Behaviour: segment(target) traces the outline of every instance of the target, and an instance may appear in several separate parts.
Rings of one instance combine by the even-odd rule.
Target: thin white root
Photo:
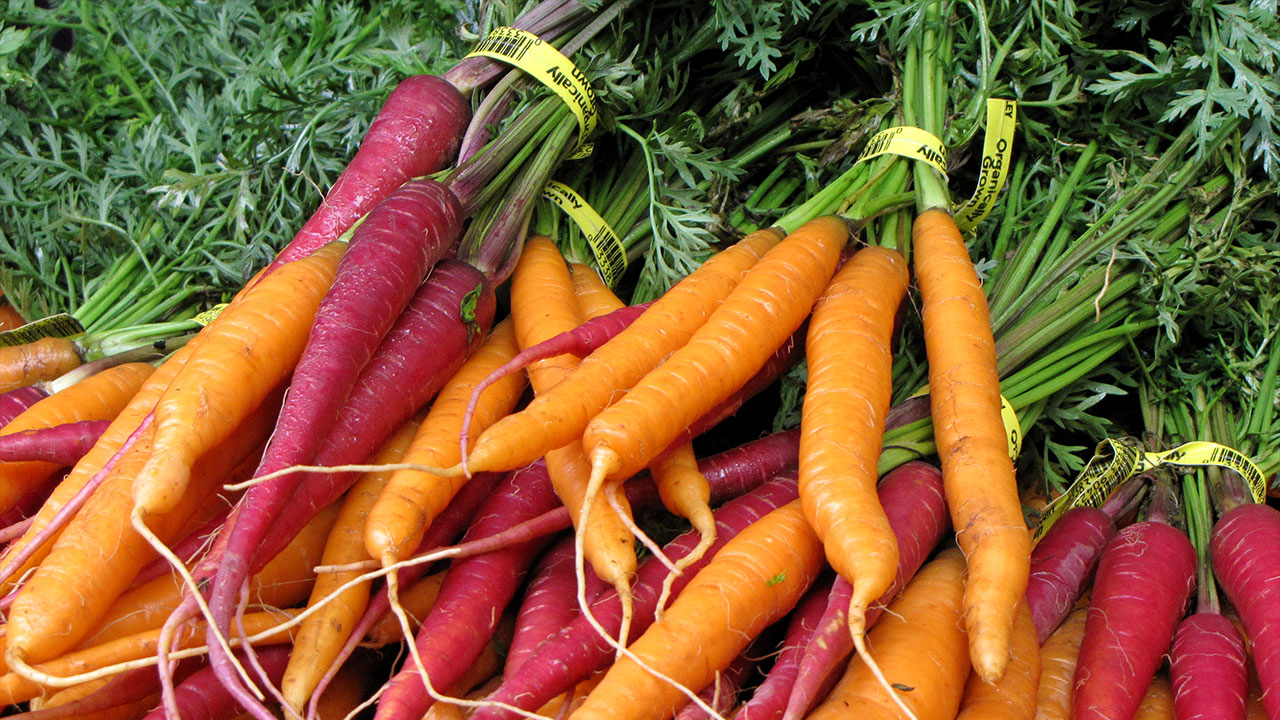
[[[919,720],[918,716],[909,708],[885,677],[878,665],[871,656],[865,642],[865,634],[860,632],[853,632],[852,636],[856,651],[872,673],[877,682],[888,694],[891,699],[910,720]]]
[[[335,474],[351,472],[377,472],[407,470],[423,472],[443,477],[453,477],[461,475],[461,468],[444,468],[413,463],[387,463],[385,464],[355,464],[328,466],[295,465],[239,483],[224,485],[223,489],[234,492],[244,490],[282,476],[303,472],[322,474]]]

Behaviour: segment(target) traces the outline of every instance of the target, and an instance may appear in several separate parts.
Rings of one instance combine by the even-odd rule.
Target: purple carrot
[[[85,696],[66,703],[14,715],[10,717],[26,720],[58,720],[69,717],[82,718],[95,716],[100,712],[142,701],[160,690],[160,682],[154,668],[145,667],[127,671],[115,676],[99,689]],[[203,661],[199,657],[181,660],[175,677],[180,681],[184,680],[197,670]]]
[[[507,650],[503,673],[508,674],[517,668],[534,653],[538,644],[579,615],[575,571],[574,538],[568,535],[545,553],[533,573],[515,620],[514,634]],[[589,602],[609,586],[592,572],[585,575],[587,585],[585,596]]]
[[[485,389],[504,378],[523,369],[534,362],[567,353],[581,359],[628,327],[652,302],[630,306],[626,306],[587,321],[572,330],[567,331],[525,349],[481,381],[473,390],[463,418],[461,442],[461,457],[466,458],[469,439],[469,430],[478,400]],[[465,472],[466,466],[465,459],[462,466]]]
[[[390,434],[431,398],[481,342],[492,323],[496,303],[490,285],[480,273],[465,263],[447,260],[437,265],[361,374],[352,393],[313,462],[318,465],[331,466],[363,462],[386,441]],[[332,502],[356,480],[358,473],[293,473],[251,487],[239,501],[233,523],[228,527],[225,551],[217,558],[218,568],[211,590],[211,607],[218,630],[227,631],[246,580],[277,554],[318,511]],[[235,671],[215,641],[210,656],[215,670],[230,687],[236,683]],[[249,706],[251,696],[240,698]]]
[[[1157,486],[1148,520],[1122,528],[1105,546],[1098,565],[1073,685],[1076,690],[1072,720],[1107,720],[1133,717],[1164,655],[1168,651],[1175,626],[1182,617],[1194,587],[1197,554],[1186,534],[1167,523],[1168,510],[1173,504],[1173,491],[1163,480]]]
[[[210,544],[228,519],[232,508],[228,507],[225,511],[219,513],[190,532],[171,548],[173,554],[189,566]],[[155,559],[141,570],[133,579],[130,589],[136,588],[160,576],[169,574],[174,569],[168,559],[161,557]]]
[[[408,180],[440,170],[453,160],[470,117],[470,105],[451,83],[435,76],[418,75],[405,78],[391,93],[371,125],[355,155],[326,195],[315,212],[273,263],[272,267],[304,256],[338,238],[359,219]]]
[[[800,663],[806,647],[815,634],[828,603],[828,599],[832,585],[831,577],[819,580],[801,601],[793,613],[783,639],[782,647],[768,673],[747,702],[741,707],[735,716],[735,720],[777,720],[782,717],[788,698],[800,672]]]
[[[609,665],[614,659],[614,648],[599,635],[585,616],[579,616],[557,634],[545,640],[538,648],[537,653],[514,672],[506,675],[502,684],[486,699],[533,711],[594,672]],[[717,525],[716,542],[703,559],[687,568],[671,587],[673,598],[727,541],[760,517],[796,497],[795,473],[790,472],[742,497],[729,502],[716,511]],[[633,586],[634,617],[628,642],[637,638],[652,623],[663,581],[669,572],[666,566],[651,557],[639,566]],[[600,594],[590,606],[591,613],[607,633],[615,637],[621,628],[622,606],[613,590]],[[690,553],[702,539],[699,533],[691,530],[672,541],[663,550],[671,561],[676,561]],[[474,720],[495,720],[516,715],[487,705],[475,711]]]
[[[1237,501],[1222,513],[1212,532],[1210,542],[1210,559],[1219,581],[1240,616],[1249,639],[1262,693],[1263,704],[1269,718],[1280,718],[1280,512],[1270,506]]]
[[[758,663],[758,656],[754,649],[759,642],[753,642],[750,646],[734,659],[724,671],[717,672],[715,681],[697,693],[698,698],[714,710],[721,717],[727,717],[737,704],[737,697],[747,678]],[[674,720],[711,720],[712,716],[695,703],[689,702],[674,715]]]
[[[885,475],[878,488],[879,498],[899,547],[899,563],[894,582],[877,603],[868,608],[865,625],[870,629],[888,604],[912,578],[938,543],[950,522],[944,498],[941,471],[927,463],[914,461],[904,464]],[[852,587],[844,578],[836,578],[817,632],[806,648],[797,679],[787,703],[784,718],[801,718],[821,698],[823,685],[855,647],[846,621]]]
[[[35,461],[54,463],[60,466],[73,466],[95,443],[111,422],[110,420],[86,420],[36,429],[32,429],[0,436],[0,462],[12,462]]]
[[[182,720],[230,720],[242,712],[241,708],[218,680],[211,667],[206,666],[193,673],[176,687],[176,701]],[[292,647],[289,643],[254,649],[257,659],[267,676],[266,680],[278,687],[284,672]],[[164,708],[160,707],[147,714],[143,720],[162,720],[167,717]],[[243,662],[245,656],[241,649],[235,653]]]
[[[1234,624],[1223,615],[1203,609],[1180,622],[1172,639],[1170,674],[1177,717],[1181,720],[1244,720],[1248,685],[1245,644]]]
[[[479,655],[492,636],[498,620],[518,588],[534,559],[551,538],[545,537],[452,563],[440,589],[437,600],[421,625],[415,641],[422,666],[411,658],[390,682],[386,692],[379,698],[375,720],[402,720],[421,717],[434,702],[423,680],[424,675],[439,693],[451,686]],[[510,474],[479,512],[478,517],[464,536],[464,541],[491,535],[525,519],[534,517],[559,505],[544,463],[539,462]]]
[[[48,396],[45,391],[35,386],[23,386],[0,394],[0,429],[32,405]]]
[[[0,515],[0,527],[7,528],[20,522],[32,520],[56,487],[65,479],[66,473],[56,472],[51,474],[34,487],[28,490],[24,496],[12,507]]]
[[[1037,631],[1038,642],[1042,644],[1068,615],[1090,582],[1103,548],[1116,531],[1115,521],[1141,492],[1145,482],[1140,476],[1124,484],[1098,508],[1076,507],[1062,515],[1034,548],[1031,558],[1031,571],[1025,598]]]
[[[293,465],[309,463],[337,419],[351,391],[383,339],[417,291],[427,273],[458,238],[461,225],[460,208],[451,190],[429,179],[419,179],[405,184],[376,206],[355,233],[337,267],[333,284],[319,305],[313,327],[290,382],[289,390],[273,435],[254,477],[265,475]]]

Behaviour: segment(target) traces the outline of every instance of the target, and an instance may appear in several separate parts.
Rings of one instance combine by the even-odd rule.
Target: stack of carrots
[[[1036,545],[1025,521],[1002,408],[1000,361],[987,293],[954,217],[946,179],[929,163],[898,158],[728,244],[651,303],[629,307],[592,267],[565,255],[552,237],[493,231],[469,246],[478,194],[462,192],[477,164],[450,165],[464,148],[469,111],[461,74],[410,77],[392,94],[351,165],[295,240],[181,348],[153,362],[92,362],[37,352],[71,340],[47,339],[0,349],[0,528],[1,700],[23,718],[352,718],[376,702],[373,718],[744,718],[1117,718],[1191,716],[1210,704],[1215,669],[1195,667],[1200,647],[1236,629],[1221,613],[1206,557],[1238,611],[1250,646],[1231,634],[1230,702],[1215,717],[1280,717],[1280,559],[1280,514],[1221,477],[1219,530],[1181,535],[1172,483],[1149,476],[1125,485],[1100,508],[1071,511]],[[799,427],[700,458],[693,442],[793,366],[803,348],[807,378]],[[901,318],[918,310],[926,359],[932,451],[910,462],[885,461],[885,433],[912,420],[892,412]],[[951,47],[934,4],[905,73],[902,114],[926,132],[943,135],[942,80],[931,64]],[[554,166],[569,145],[572,123],[563,122],[534,154]],[[495,174],[526,192],[550,170],[534,163]],[[897,198],[913,199],[851,218],[835,210],[863,207],[868,190]],[[674,538],[654,538],[659,507],[690,528]],[[392,653],[405,656],[385,685],[374,679]],[[1201,611],[1179,626],[1198,580]],[[1144,521],[1123,527],[1149,490]],[[1170,646],[1175,657],[1168,680],[1158,667]],[[1268,362],[1273,392],[1280,351]]]

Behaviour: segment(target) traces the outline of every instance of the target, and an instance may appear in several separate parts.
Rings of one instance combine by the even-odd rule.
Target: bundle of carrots
[[[536,198],[588,132],[564,103],[488,57],[468,57],[443,76],[411,75],[392,91],[348,166],[291,242],[214,315],[173,325],[111,336],[115,344],[52,337],[0,348],[0,611],[0,699],[23,718],[353,718],[374,704],[373,718],[742,718],[1087,718],[1280,716],[1280,515],[1228,471],[1184,476],[1180,493],[1161,469],[1097,494],[1101,508],[1073,507],[1036,543],[1023,512],[1029,478],[1048,465],[1056,406],[1119,365],[1165,317],[1144,301],[1144,282],[1189,283],[1199,261],[1235,269],[1252,322],[1273,324],[1246,374],[1259,399],[1235,422],[1202,391],[1182,407],[1154,381],[1139,384],[1146,429],[1162,450],[1190,438],[1233,444],[1267,473],[1280,467],[1273,420],[1280,357],[1263,261],[1245,270],[1196,225],[1251,227],[1255,200],[1227,192],[1233,165],[1212,155],[1241,129],[1228,123],[1206,141],[1187,131],[1144,149],[1158,160],[1097,219],[1081,210],[1115,171],[1094,161],[1098,143],[1070,148],[1078,163],[1049,202],[1021,163],[1012,176],[1006,222],[1040,228],[1022,247],[967,238],[955,219],[946,159],[915,147],[847,162],[837,151],[885,128],[873,151],[904,127],[941,144],[959,121],[945,73],[966,45],[949,4],[922,2],[910,30],[890,11],[857,32],[887,34],[900,84],[851,136],[821,142],[839,173],[803,163],[752,175],[750,160],[777,148],[800,157],[805,119],[764,134],[742,127],[732,162],[707,160],[668,131],[640,132],[637,117],[603,103],[605,122],[640,149],[556,176],[610,187],[601,230],[578,229],[567,243]],[[740,226],[669,284],[652,274],[670,233],[691,241],[671,203],[715,191],[719,168],[760,183],[735,216]],[[572,56],[654,20],[622,1],[592,11],[571,1],[545,0],[513,22]],[[793,427],[745,442],[722,422],[767,389],[804,384]],[[1194,260],[1163,256],[1155,273],[1140,234],[1187,238]],[[716,51],[712,35],[644,35],[656,48]],[[681,87],[670,102],[689,125],[706,93]],[[606,278],[654,291],[651,301],[629,305]],[[789,115],[796,100],[766,86],[755,100]],[[1007,47],[981,65],[979,85],[995,84]],[[671,89],[650,78],[614,95]],[[1176,377],[1215,376],[1200,363]],[[1151,180],[1180,165],[1166,189]],[[731,449],[708,455],[707,435]]]

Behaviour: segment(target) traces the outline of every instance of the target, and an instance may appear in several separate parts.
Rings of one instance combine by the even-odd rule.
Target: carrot
[[[668,449],[650,465],[649,470],[664,505],[674,515],[688,519],[701,538],[697,546],[687,555],[674,565],[674,570],[665,583],[670,582],[688,567],[702,558],[715,541],[716,533],[716,524],[709,505],[710,489],[708,482],[698,469],[697,459],[691,441],[684,441]],[[666,605],[669,587],[664,587],[664,592],[658,603],[657,612],[659,619]]]
[[[1228,597],[1239,613],[1248,636],[1259,681],[1263,690],[1262,701],[1270,718],[1280,717],[1280,618],[1275,608],[1280,607],[1280,556],[1275,549],[1280,546],[1280,512],[1271,506],[1251,504],[1238,505],[1225,511],[1214,526],[1210,541],[1210,555],[1213,568]]]
[[[221,685],[210,667],[206,666],[193,673],[176,687],[176,704],[183,720],[217,720],[230,717],[240,709],[231,695]],[[290,654],[290,648],[284,644],[262,649],[257,655],[260,666],[267,676],[263,681],[275,684],[279,683]],[[164,708],[157,708],[145,716],[143,720],[160,720],[167,717]],[[239,650],[236,654],[241,657],[245,655],[244,650]]]
[[[302,259],[282,266],[248,292],[240,304],[226,309],[201,332],[207,335],[157,403],[154,413],[155,438],[151,457],[139,472],[134,484],[135,516],[141,519],[175,507],[184,492],[190,467],[194,460],[226,437],[272,390],[289,376],[303,350],[320,301],[331,285],[346,243],[333,243]]]
[[[808,377],[801,419],[800,496],[806,517],[822,540],[829,563],[852,585],[847,624],[862,655],[867,608],[893,584],[899,560],[896,539],[876,493],[877,467],[884,424],[891,399],[892,337],[896,311],[906,291],[908,279],[906,261],[894,250],[872,247],[858,252],[840,269],[815,307],[807,338]]]
[[[159,691],[159,682],[154,670],[150,668],[138,668],[111,677],[86,683],[58,692],[39,708],[16,716],[28,720],[60,720],[64,718],[101,717],[114,708],[133,705],[149,698]],[[178,665],[177,676],[181,681],[197,669],[195,659],[186,659]]]
[[[806,224],[770,251],[750,271],[684,346],[635,385],[624,397],[591,420],[582,439],[592,461],[592,483],[587,496],[606,478],[626,478],[638,472],[670,445],[678,433],[747,381],[802,323],[833,274],[849,234],[848,226],[839,218],[823,216]]]
[[[51,380],[81,365],[82,360],[74,341],[65,338],[45,337],[32,342],[14,346],[0,347],[0,392],[5,392],[41,381]]]
[[[1025,593],[1029,574],[1030,536],[1025,526],[1002,421],[995,349],[986,299],[961,235],[948,211],[932,208],[919,214],[913,226],[914,263],[921,294],[933,423],[952,522],[968,563],[965,603],[965,623],[974,666],[986,681],[994,684],[1002,676],[1009,659],[1009,647],[1016,606]]]
[[[0,291],[0,331],[5,331],[21,327],[26,322],[18,311]]]
[[[426,617],[434,606],[447,571],[447,569],[425,577],[408,586],[398,594],[398,599],[410,622],[410,628],[416,633],[421,626],[422,619]],[[390,613],[384,613],[377,621],[370,625],[361,635],[366,643],[375,648],[404,642],[404,634],[396,618]]]
[[[287,704],[300,713],[320,678],[349,636],[352,626],[367,606],[370,586],[366,583],[348,588],[300,625],[281,685],[281,692]],[[365,519],[390,476],[390,471],[365,473],[348,493],[324,547],[321,563],[326,565],[341,564],[369,559],[363,541]],[[373,459],[373,464],[397,463],[403,456],[418,429],[418,423],[412,421],[403,425]],[[309,607],[335,593],[337,589],[358,574],[353,571],[319,574],[310,594]]]
[[[590,419],[608,405],[619,391],[628,389],[672,351],[684,344],[765,252],[781,239],[781,232],[772,229],[756,232],[713,257],[669,290],[627,328],[587,357],[566,382],[536,398],[523,410],[499,422],[478,438],[467,459],[470,471],[518,468],[579,437]]]
[[[65,529],[45,559],[17,595],[8,616],[6,662],[16,670],[23,663],[40,663],[58,656],[82,640],[131,581],[134,575],[154,556],[145,538],[134,530],[130,523],[133,482],[153,440],[146,434]],[[172,541],[218,487],[230,470],[265,440],[278,407],[279,392],[274,403],[264,403],[236,431],[194,464],[191,473],[191,492],[169,511],[151,518],[149,524],[163,540]]]
[[[1013,631],[1010,663],[1008,669],[997,685],[989,685],[976,673],[970,674],[956,720],[1032,720],[1035,713],[1040,674],[1040,650],[1036,634],[1036,628],[1025,602],[1020,604]]]
[[[956,716],[970,668],[965,635],[961,621],[965,563],[962,553],[950,548],[925,566],[890,606],[884,619],[871,630],[868,639],[884,674],[899,692],[898,697],[920,720],[952,720]],[[904,717],[902,711],[888,696],[861,658],[854,658],[843,677],[825,701],[806,717],[816,720],[854,717],[864,720]]]
[[[62,467],[72,466],[80,460],[97,441],[110,424],[110,420],[82,420],[36,429],[31,429],[0,436],[0,463],[35,462]]]
[[[144,363],[129,363],[105,370],[33,404],[1,429],[0,436],[9,436],[32,430],[85,420],[111,420],[124,409],[154,368]],[[47,478],[63,465],[51,462],[33,462],[0,462],[0,509],[8,509],[27,491]]]
[[[772,667],[748,700],[737,710],[736,720],[779,720],[785,710],[787,699],[800,671],[800,664],[805,648],[817,632],[831,587],[830,581],[820,579],[800,603],[791,617]]]
[[[1202,602],[1199,611],[1180,622],[1174,633],[1170,651],[1170,678],[1178,717],[1187,720],[1245,720],[1248,684],[1245,643],[1233,623],[1222,615],[1212,611]]]
[[[1173,720],[1177,717],[1169,681],[1162,675],[1156,675],[1152,680],[1136,711],[1132,716],[1133,720]]]
[[[359,149],[327,193],[317,209],[273,263],[272,267],[300,258],[337,239],[356,221],[409,179],[434,173],[454,158],[470,115],[469,105],[452,83],[431,75],[414,75],[402,80],[390,94],[361,142]]]
[[[0,394],[0,429],[6,425],[29,407],[48,396],[47,392],[38,386],[24,386]]]
[[[703,703],[687,702],[676,714],[673,720],[709,720],[713,718],[727,716],[737,704],[737,697],[748,675],[753,672],[758,662],[758,655],[753,652],[757,643],[753,643],[735,658],[725,670],[716,673],[713,681],[699,692],[697,697]],[[702,704],[710,708],[711,712],[703,709]]]
[[[574,560],[574,538],[566,537],[545,552],[533,571],[517,613],[511,643],[507,649],[503,674],[508,676],[536,654],[538,646],[571,622],[579,615]],[[584,593],[589,602],[606,589],[605,584],[593,575],[585,577],[589,584]]]
[[[427,529],[458,492],[466,479],[457,477],[443,478],[429,473],[411,470],[394,471],[368,514],[364,535],[364,545],[369,556],[386,564],[406,558],[418,547]],[[449,381],[436,400],[404,455],[403,462],[432,466],[452,465],[461,459],[456,440],[464,426],[464,411],[480,381],[518,352],[512,322],[504,321],[496,326],[486,341]],[[484,402],[470,418],[471,423],[484,428],[511,411],[525,386],[524,375],[507,378],[482,396]]]
[[[156,653],[160,631],[147,631],[96,646],[72,652],[32,668],[47,678],[69,683],[86,681],[79,677],[124,662],[143,660]],[[0,703],[7,704],[23,702],[41,694],[43,685],[18,674],[11,672],[0,676]],[[268,631],[295,615],[297,611],[274,610],[247,614],[244,618],[247,633],[253,635]],[[201,634],[198,627],[195,631],[188,630],[179,637],[178,649],[188,649],[201,646],[197,638]],[[269,634],[258,643],[268,645],[288,642],[292,636],[289,630]],[[75,678],[68,682],[60,678]]]
[[[1086,621],[1087,609],[1081,607],[1070,614],[1042,645],[1040,650],[1041,674],[1037,692],[1035,720],[1070,720],[1073,704],[1074,693],[1072,684]]]
[[[1076,691],[1072,719],[1077,720],[1108,720],[1119,717],[1133,717],[1144,693],[1168,649],[1175,626],[1185,611],[1194,586],[1196,553],[1186,534],[1166,523],[1166,508],[1172,504],[1172,492],[1166,485],[1157,488],[1148,520],[1123,528],[1106,546],[1100,559],[1074,681]]]
[[[596,718],[665,718],[684,704],[685,695],[680,688],[702,688],[712,682],[716,671],[725,669],[759,632],[792,609],[814,581],[822,565],[821,546],[807,524],[795,500],[753,523],[730,541],[688,585],[664,615],[627,649],[625,656],[615,663],[571,718],[575,720],[592,720]],[[660,679],[650,674],[651,669],[667,677]]]

